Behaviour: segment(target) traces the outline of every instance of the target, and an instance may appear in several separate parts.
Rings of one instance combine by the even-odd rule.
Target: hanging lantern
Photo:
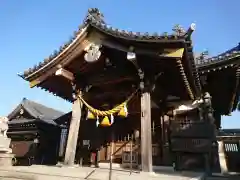
[[[95,115],[90,111],[88,109],[87,119],[96,119]]]
[[[126,118],[128,115],[128,111],[126,105],[126,103],[123,108],[121,108],[118,114],[118,116]]]
[[[105,116],[101,122],[101,126],[107,127],[111,126],[111,124],[109,120],[108,116]]]

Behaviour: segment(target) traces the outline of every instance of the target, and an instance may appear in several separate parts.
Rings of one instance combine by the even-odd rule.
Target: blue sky
[[[71,104],[40,89],[35,88],[30,89],[28,83],[19,78],[17,74],[34,65],[48,56],[56,49],[68,39],[81,23],[89,7],[97,7],[104,13],[107,23],[115,27],[128,30],[144,32],[170,32],[172,28],[175,24],[180,24],[187,28],[193,22],[197,24],[197,28],[193,35],[194,45],[194,50],[199,52],[208,49],[211,55],[215,55],[232,47],[237,45],[240,41],[240,35],[239,31],[240,27],[239,14],[240,1],[234,0],[204,0],[198,1],[186,0],[182,1],[170,0],[166,1],[154,0],[150,0],[146,1],[142,0],[87,0],[83,1],[77,0],[43,0],[39,1],[27,0],[1,0],[0,5],[0,37],[1,41],[0,60],[1,64],[0,69],[1,74],[0,79],[0,115],[7,115],[21,100],[24,97],[66,112],[71,109]],[[223,128],[240,128],[239,113],[233,113],[232,117],[223,118]]]

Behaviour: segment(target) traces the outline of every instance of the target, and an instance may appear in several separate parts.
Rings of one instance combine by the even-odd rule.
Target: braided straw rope
[[[128,97],[127,100],[126,100],[122,103],[118,105],[112,109],[106,111],[102,111],[94,108],[85,101],[81,95],[78,95],[78,97],[89,110],[90,111],[94,114],[98,116],[107,116],[117,113],[123,108],[126,106],[129,101],[133,98],[135,94],[138,90],[138,89]]]

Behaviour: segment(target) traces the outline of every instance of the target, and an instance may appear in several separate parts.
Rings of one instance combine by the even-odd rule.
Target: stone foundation
[[[0,167],[3,166],[12,166],[12,160],[14,157],[14,155],[12,153],[12,149],[8,147],[10,146],[11,139],[4,136],[0,135]]]
[[[2,166],[6,167],[7,166],[12,166],[12,160],[14,157],[14,155],[9,153],[1,153],[0,151],[0,168]]]

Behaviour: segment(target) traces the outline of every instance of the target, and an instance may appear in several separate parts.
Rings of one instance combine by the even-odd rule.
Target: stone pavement
[[[222,174],[216,173],[218,174],[213,173],[211,177],[207,177],[206,180],[240,180],[240,174],[238,173],[232,172],[228,172],[228,173],[224,175]]]
[[[0,180],[46,180],[82,180],[86,179],[91,180],[109,180],[109,169],[100,168],[80,167],[68,167],[46,166],[40,166],[34,165],[29,167],[18,166],[12,167],[0,167]],[[187,172],[177,173],[172,171],[170,172],[165,171],[163,172],[159,171],[151,174],[147,173],[143,173],[137,172],[129,173],[131,172],[121,169],[115,169],[112,173],[112,180],[155,180],[159,179],[164,180],[195,180],[202,179],[202,174],[200,173]]]

